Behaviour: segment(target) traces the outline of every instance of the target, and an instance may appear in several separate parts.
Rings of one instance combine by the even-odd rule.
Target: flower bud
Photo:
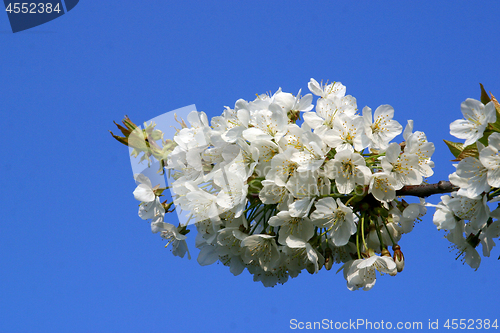
[[[306,270],[311,274],[315,274],[316,273],[316,269],[314,264],[309,262],[306,266]]]
[[[332,250],[329,248],[328,247],[325,251],[325,262],[324,264],[325,268],[327,271],[331,270],[331,269],[333,265],[333,259]]]
[[[399,245],[394,245],[392,248],[394,252],[393,258],[396,265],[397,271],[400,272],[404,269],[404,256],[401,250]]]
[[[261,190],[263,188],[262,181],[264,179],[260,178],[252,178],[254,179],[250,179],[247,183],[248,183],[248,193],[253,194],[258,194]]]
[[[392,260],[392,258],[389,251],[388,252],[387,248],[384,248],[381,252],[381,256],[390,257]],[[398,275],[397,274],[397,270],[392,272],[389,272],[389,275],[394,276]]]

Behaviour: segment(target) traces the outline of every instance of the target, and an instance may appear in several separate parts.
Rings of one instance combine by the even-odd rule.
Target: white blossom
[[[308,87],[310,91],[314,94],[323,98],[326,98],[330,96],[339,97],[343,97],[346,92],[346,87],[339,82],[333,82],[329,84],[319,84],[315,79],[311,78],[309,84],[308,82]]]
[[[328,178],[335,179],[336,186],[339,193],[348,194],[352,192],[356,185],[368,185],[372,174],[370,170],[366,165],[364,158],[359,153],[351,152],[349,149],[338,151],[333,160],[328,161],[325,165],[325,171]]]
[[[317,201],[315,205],[315,210],[311,215],[312,223],[322,228],[326,228],[331,241],[333,242],[335,246],[342,246],[347,244],[351,235],[356,232],[355,216],[351,209],[343,204],[339,198],[336,202],[333,198],[329,197],[327,198],[323,198]]]
[[[176,256],[183,258],[187,252],[189,260],[191,258],[186,241],[185,241],[187,237],[179,232],[178,228],[171,224],[160,221],[156,221],[151,223],[152,232],[155,233],[160,232],[161,237],[167,240],[169,242],[164,246],[166,247],[172,243],[172,253]]]
[[[384,273],[393,274],[397,273],[395,261],[390,257],[372,256],[366,259],[358,259],[353,261],[343,270],[347,281],[347,286],[349,290],[355,290],[362,288],[366,291],[371,289],[375,285],[376,279],[376,271],[378,271],[382,274]]]
[[[156,196],[155,196],[152,185],[150,179],[146,176],[142,174],[136,174],[135,176],[134,174],[135,181],[140,183],[134,191],[133,193],[136,200],[143,202],[150,202],[154,201]]]
[[[466,157],[459,162],[457,168],[455,177],[450,176],[450,180],[454,185],[461,186],[457,194],[473,198],[479,196],[481,193],[489,191],[490,187],[487,180],[488,170],[483,165],[480,160],[474,157]]]
[[[378,149],[387,149],[389,142],[402,132],[402,126],[396,121],[392,119],[394,115],[394,109],[389,105],[383,105],[378,107],[373,115],[373,122],[372,119],[372,110],[368,106],[364,107],[362,111],[365,129],[366,134],[371,141],[370,147]]]
[[[364,121],[362,117],[358,116],[350,116],[344,113],[340,113],[335,119],[333,124],[333,128],[321,132],[317,131],[322,136],[325,143],[339,151],[342,150],[347,149],[351,151],[360,151],[369,146],[370,142],[368,137],[365,133],[363,125]]]
[[[270,218],[269,221],[269,225],[276,227],[280,227],[279,231],[279,235],[278,242],[283,245],[286,245],[286,241],[287,237],[291,235],[298,238],[307,241],[313,236],[314,232],[314,226],[311,221],[308,217],[292,217],[288,211],[280,211],[277,215]]]
[[[448,200],[447,205],[452,211],[456,218],[463,220],[469,220],[472,226],[476,229],[482,228],[486,223],[489,217],[490,211],[487,205],[487,196],[480,196],[473,198],[465,197],[458,195],[452,196],[452,198]]]
[[[387,202],[391,201],[395,199],[395,190],[398,183],[392,176],[386,173],[380,172],[382,173],[376,173],[372,175],[369,186],[369,193],[373,194],[376,199],[383,202]]]
[[[457,223],[456,227],[448,233],[446,237],[453,245],[457,252],[458,257],[463,257],[463,260],[472,268],[476,270],[478,269],[481,261],[481,258],[475,247],[473,244],[473,239],[469,237],[464,237],[465,225],[464,221],[460,219]],[[479,239],[475,245],[479,244]]]
[[[495,187],[500,187],[500,157],[499,153],[500,147],[500,133],[496,132],[491,134],[488,138],[488,146],[481,150],[479,157],[481,163],[487,170],[487,182],[490,186]]]
[[[464,119],[460,119],[455,121],[450,124],[450,134],[460,139],[465,139],[464,147],[465,146],[471,145],[481,138],[488,123],[493,123],[496,119],[496,109],[492,101],[485,105],[480,101],[468,98],[461,105],[461,109]]]
[[[280,255],[278,250],[277,245],[273,236],[261,234],[253,235],[247,237],[242,241],[241,246],[245,248],[245,251],[243,255],[243,260],[246,264],[253,262],[258,263],[261,268],[265,271],[271,270],[277,263],[279,259]]]
[[[489,257],[491,249],[496,245],[493,239],[498,239],[500,236],[500,220],[496,220],[486,227],[487,228],[482,229],[482,231],[479,237],[482,246],[483,254],[485,257]]]
[[[319,169],[323,163],[326,157],[327,149],[327,145],[323,141],[321,137],[310,131],[305,131],[302,136],[303,142],[303,147],[302,151],[294,152],[291,160],[298,164],[297,170],[298,172],[309,171],[315,171]]]
[[[243,137],[250,142],[258,140],[269,140],[274,139],[276,143],[286,132],[288,121],[287,115],[278,104],[269,104],[268,109],[256,111],[251,118],[251,123],[253,127],[247,129],[242,132]]]
[[[402,227],[403,233],[408,233],[412,231],[414,226],[414,221],[419,218],[425,215],[427,211],[425,200],[422,198],[420,198],[420,203],[410,203],[400,214],[398,209],[399,223]]]
[[[427,141],[427,138],[424,132],[417,131],[412,134],[413,128],[413,120],[408,120],[408,124],[403,134],[405,141],[406,141],[404,151],[408,155],[416,155],[418,158],[418,170],[423,177],[428,177],[432,176],[434,172],[432,169],[434,166],[434,162],[430,160],[435,150],[435,147],[433,143]]]
[[[295,256],[302,255],[304,261],[307,257],[307,260],[314,266],[314,273],[318,273],[320,265],[322,265],[324,261],[322,255],[317,252],[310,244],[299,237],[291,235],[286,238],[286,244],[289,248],[298,249],[294,255]]]
[[[418,185],[422,183],[422,176],[418,170],[418,155],[406,153],[401,154],[401,148],[399,144],[395,143],[391,143],[386,150],[386,155],[381,160],[381,164],[385,172],[393,177],[396,181],[395,189],[397,190],[406,185]]]

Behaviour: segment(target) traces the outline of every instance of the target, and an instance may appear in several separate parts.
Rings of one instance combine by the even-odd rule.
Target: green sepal
[[[480,83],[479,82],[481,90],[481,94],[480,99],[482,103],[486,105],[486,104],[490,102],[491,100],[489,96],[485,90],[483,85]]]
[[[248,186],[248,193],[251,194],[258,194],[261,190],[263,188],[262,181],[266,178],[262,177],[258,177],[260,178],[255,178],[251,179],[247,182]]]
[[[165,192],[166,188],[157,188],[155,189],[154,190],[154,194],[157,196],[161,196],[164,190]]]
[[[329,150],[326,156],[326,158],[327,160],[334,159],[334,158],[336,154],[336,150],[333,148]]]
[[[126,128],[125,128],[119,124],[114,121],[113,121],[114,123],[126,138],[130,133],[130,130]]]
[[[187,235],[190,231],[191,230],[187,229],[187,226],[181,226],[181,224],[179,224],[179,226],[177,228],[179,233],[183,235]]]
[[[131,131],[135,130],[136,127],[137,129],[137,125],[134,124],[126,114],[125,117],[122,121],[125,126]]]
[[[479,156],[477,145],[475,143],[473,144],[468,146],[464,148],[460,154],[459,154],[455,160],[451,160],[454,161],[460,161],[465,158],[467,157],[471,157],[478,158]]]
[[[120,125],[114,121],[114,123],[117,127],[122,133],[125,137],[121,137],[114,134],[110,131],[111,135],[118,141],[123,144],[128,146],[128,139],[130,135],[137,126],[130,119],[126,114],[122,122],[126,127],[124,127]]]
[[[489,123],[487,126],[482,138],[486,137],[486,138],[493,132],[500,132],[500,114],[497,110],[496,112],[496,121],[493,123]]]
[[[121,137],[114,134],[110,131],[109,131],[114,138],[121,143],[127,146],[128,146],[128,139],[125,137]]]
[[[443,140],[448,147],[450,151],[454,156],[456,158],[458,157],[463,150],[464,148],[462,143],[447,141],[449,140]]]

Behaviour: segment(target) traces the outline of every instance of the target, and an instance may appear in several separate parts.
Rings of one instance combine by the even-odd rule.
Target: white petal
[[[291,235],[289,235],[286,239],[286,245],[291,248],[305,248],[306,246],[306,242],[303,240],[295,236]]]
[[[153,187],[149,178],[143,174],[142,173],[140,174],[135,174],[134,177],[135,181],[146,185],[151,188]]]
[[[320,117],[315,113],[317,112],[306,112],[302,115],[304,120],[311,128],[315,129],[318,128],[323,124],[325,120]]]
[[[205,266],[210,265],[216,262],[219,258],[219,257],[215,249],[215,246],[208,245],[204,245],[200,250],[200,251],[199,255],[197,259],[198,263],[202,266]]]
[[[152,190],[151,187],[145,184],[139,184],[133,193],[136,200],[143,202],[151,202],[155,200],[155,195]]]

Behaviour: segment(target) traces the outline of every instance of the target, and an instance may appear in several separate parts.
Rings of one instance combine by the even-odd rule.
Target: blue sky
[[[126,147],[113,140],[108,131],[126,114],[138,123],[192,103],[212,117],[240,98],[250,100],[258,93],[282,89],[288,92],[306,91],[309,79],[340,81],[357,100],[358,107],[391,104],[400,123],[413,118],[416,130],[422,130],[436,146],[434,183],[445,178],[454,170],[442,139],[450,139],[449,123],[461,117],[460,103],[467,98],[479,98],[479,82],[499,97],[500,3],[493,1],[358,1],[354,3],[335,1],[250,2],[140,1],[123,0],[119,2],[81,1],[70,13],[41,26],[12,35],[6,14],[0,16],[0,119],[4,129],[1,133],[0,186],[2,190],[0,236],[0,332],[289,332],[290,320],[306,321],[363,319],[395,322],[439,320],[441,327],[446,319],[497,319],[499,251],[496,247],[476,272],[455,260],[443,235],[432,223],[432,210],[400,243],[406,259],[406,269],[395,277],[380,277],[371,292],[348,292],[343,275],[322,270],[315,276],[304,273],[284,285],[267,289],[245,272],[236,278],[221,264],[201,268],[196,261],[173,257],[162,241],[137,214],[138,203],[131,194],[135,187]],[[191,252],[196,255],[191,234]],[[428,201],[438,203],[438,195]]]

